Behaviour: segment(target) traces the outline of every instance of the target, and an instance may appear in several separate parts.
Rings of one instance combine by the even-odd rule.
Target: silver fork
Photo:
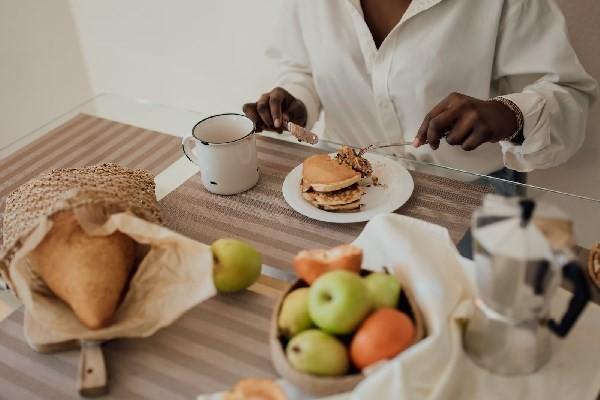
[[[372,145],[367,147],[368,150],[373,150],[385,148],[394,147],[407,146],[412,145],[412,142],[395,142],[397,143],[393,143],[381,145]]]
[[[412,142],[396,142],[394,143],[382,144],[378,145],[376,144],[372,144],[364,148],[359,149],[359,155],[362,155],[370,151],[387,148],[394,147],[408,146],[412,145]]]

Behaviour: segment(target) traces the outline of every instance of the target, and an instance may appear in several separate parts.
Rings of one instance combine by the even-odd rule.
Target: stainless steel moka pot
[[[572,252],[574,241],[572,222],[557,208],[530,200],[489,195],[484,198],[483,206],[474,213],[472,223],[473,245],[477,287],[473,314],[466,327],[464,335],[464,348],[474,362],[493,372],[508,375],[529,374],[541,368],[552,356],[551,335],[566,336],[589,301],[590,294],[585,277]],[[562,319],[558,322],[549,317],[550,301],[563,279],[571,281],[574,294]]]

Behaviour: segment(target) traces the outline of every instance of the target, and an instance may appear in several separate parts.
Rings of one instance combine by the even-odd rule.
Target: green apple
[[[309,314],[314,323],[324,331],[333,334],[347,334],[352,332],[368,314],[372,307],[372,301],[367,287],[363,279],[356,273],[344,270],[333,270],[322,275],[311,285],[309,296]]]
[[[300,333],[289,342],[286,349],[286,355],[291,365],[298,370],[304,372],[316,375],[327,376],[338,376],[346,374],[349,368],[349,358],[347,349],[337,338],[317,329],[311,329]]]
[[[278,322],[279,331],[281,335],[290,338],[301,332],[314,327],[314,325],[309,315],[308,309],[309,287],[303,287],[295,290],[289,293],[284,300],[279,313]]]
[[[213,280],[216,287],[219,292],[235,292],[243,290],[247,288],[255,282],[260,277],[262,263],[260,254],[254,247],[247,243],[240,240],[225,238],[216,240],[211,246],[211,250],[214,258]]]
[[[373,304],[376,309],[385,308],[396,308],[397,306],[401,290],[400,284],[395,276],[382,272],[373,272],[364,278],[366,285],[369,290]]]

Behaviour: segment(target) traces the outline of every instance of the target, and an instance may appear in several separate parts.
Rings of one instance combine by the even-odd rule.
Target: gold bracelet
[[[516,118],[517,122],[517,128],[515,132],[510,136],[501,140],[506,141],[511,141],[515,139],[523,130],[524,124],[524,118],[522,113],[519,107],[512,101],[506,98],[501,96],[497,96],[490,99],[487,101],[493,101],[498,102],[504,105],[510,109],[514,114]]]

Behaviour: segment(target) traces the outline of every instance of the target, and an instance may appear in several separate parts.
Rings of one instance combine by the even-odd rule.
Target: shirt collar
[[[443,1],[445,0],[412,0],[408,8],[399,23],[399,25],[403,23],[409,19],[424,11],[425,11]],[[361,5],[359,0],[347,0],[356,10],[363,14]]]
[[[444,0],[412,0],[408,8],[402,18],[400,23],[402,23],[422,12],[427,10],[431,8]],[[360,2],[359,5],[360,7]]]

